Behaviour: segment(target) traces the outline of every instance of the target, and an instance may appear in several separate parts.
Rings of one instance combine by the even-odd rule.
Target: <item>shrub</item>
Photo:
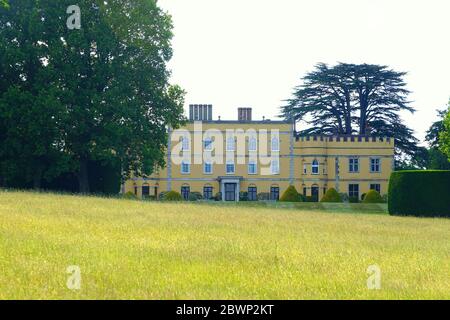
[[[383,203],[387,203],[388,201],[388,196],[389,195],[386,194],[382,195],[382,197]]]
[[[166,201],[182,201],[183,199],[180,193],[179,193],[175,191],[168,191],[170,192],[166,192],[162,195],[161,200]]]
[[[195,201],[202,200],[203,198],[202,194],[199,192],[190,192],[189,195],[188,200],[191,201]]]
[[[239,194],[239,201],[248,201],[248,192],[242,191]]]
[[[315,202],[315,198],[312,196],[306,196],[305,198],[305,202]]]
[[[280,201],[285,202],[302,202],[303,200],[302,196],[297,192],[296,188],[292,185],[290,185],[285,191],[282,196],[281,195]]]
[[[122,195],[122,198],[127,199],[137,199],[137,197],[133,192],[129,191]]]
[[[327,190],[325,194],[320,201],[321,202],[342,202],[342,199],[338,192],[333,188],[331,188]]]
[[[444,171],[436,170],[424,171],[413,170],[409,171],[398,171],[391,174],[388,193],[388,203],[389,213],[393,215],[432,216],[443,216],[450,217],[450,171]]]
[[[266,192],[261,192],[263,193],[258,193],[257,197],[259,201],[260,200],[270,200],[270,193]]]
[[[361,201],[363,201],[365,199],[366,193],[363,193],[361,196]]]
[[[375,190],[370,190],[365,196],[362,202],[365,203],[383,203],[383,199],[379,193]]]
[[[348,198],[350,200],[347,200],[351,203],[359,203],[359,200],[357,196],[353,196]]]
[[[342,201],[343,202],[348,203],[349,201],[349,197],[347,193],[339,193],[340,197]]]
[[[222,193],[220,192],[218,192],[214,195],[213,200],[217,201],[221,201],[222,199]]]

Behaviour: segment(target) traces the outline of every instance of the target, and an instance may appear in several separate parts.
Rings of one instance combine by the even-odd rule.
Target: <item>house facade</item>
[[[277,200],[290,185],[294,185],[297,191],[318,201],[325,193],[328,188],[334,188],[340,192],[359,199],[372,188],[383,194],[387,194],[388,182],[394,163],[394,139],[389,137],[353,136],[296,136],[293,123],[285,121],[252,120],[251,108],[238,108],[238,120],[212,120],[212,105],[190,105],[189,121],[185,127],[177,130],[169,130],[169,140],[166,156],[166,166],[157,170],[153,175],[146,177],[132,177],[122,187],[122,192],[132,192],[139,197],[158,197],[161,192],[173,190],[179,192],[186,200],[191,192],[199,192],[207,199],[217,196],[224,201],[239,201],[239,194],[245,191],[248,201],[260,199]]]

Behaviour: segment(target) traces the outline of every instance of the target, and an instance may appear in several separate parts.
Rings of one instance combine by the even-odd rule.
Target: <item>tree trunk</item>
[[[79,171],[77,177],[78,177],[79,187],[79,192],[83,194],[88,194],[90,191],[89,186],[88,167],[88,163],[87,159],[80,159],[80,166]]]

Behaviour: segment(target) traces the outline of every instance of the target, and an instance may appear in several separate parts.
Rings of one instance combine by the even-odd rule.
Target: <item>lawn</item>
[[[411,299],[450,298],[450,219],[392,217],[386,214],[383,206],[334,205],[323,206],[308,204],[295,205],[271,204],[245,204],[235,205],[145,202],[140,201],[18,192],[0,192],[0,299],[344,299]],[[381,290],[367,289],[367,267],[377,264],[381,270]],[[78,265],[81,271],[81,290],[67,289],[67,266]]]

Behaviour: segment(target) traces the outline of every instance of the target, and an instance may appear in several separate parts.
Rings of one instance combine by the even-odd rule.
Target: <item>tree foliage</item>
[[[300,134],[335,134],[348,135],[352,134],[386,136],[394,137],[396,144],[396,158],[399,162],[403,159],[412,159],[420,150],[417,146],[418,141],[413,135],[413,131],[402,123],[399,113],[404,110],[414,112],[413,108],[409,105],[408,96],[409,92],[403,79],[406,73],[393,71],[386,66],[365,64],[361,65],[341,63],[331,67],[320,62],[315,69],[304,77],[301,85],[295,88],[293,96],[282,109],[282,115],[287,119],[306,122],[309,127],[300,131]]]
[[[448,112],[443,120],[443,126],[442,130],[439,135],[440,149],[447,157],[450,162],[450,112]]]
[[[31,168],[39,157],[44,156],[43,163],[49,163],[49,169],[57,167],[63,170],[74,170],[78,176],[80,191],[89,192],[88,162],[93,161],[116,164],[120,162],[124,179],[133,172],[142,175],[151,174],[155,167],[164,164],[164,147],[167,141],[167,126],[178,127],[183,120],[182,111],[184,92],[180,87],[170,85],[167,63],[171,57],[172,22],[170,16],[159,8],[154,0],[124,1],[79,0],[77,4],[81,10],[81,29],[70,30],[66,25],[67,16],[66,9],[73,4],[70,0],[48,1],[26,1],[10,0],[8,10],[0,9],[0,67],[0,105],[2,132],[0,136],[3,146],[0,152],[2,166],[10,166],[22,147],[30,153],[19,166]],[[63,164],[57,166],[54,156]]]

